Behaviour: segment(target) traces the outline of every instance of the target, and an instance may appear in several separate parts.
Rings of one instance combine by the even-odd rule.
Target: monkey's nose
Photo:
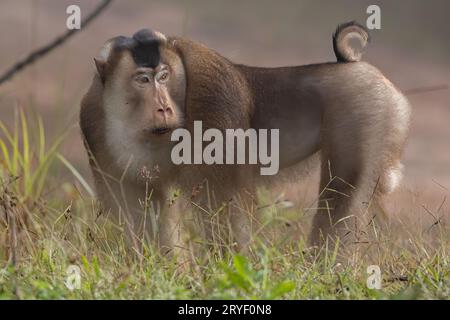
[[[164,117],[171,116],[173,115],[173,109],[169,106],[161,106],[157,109],[157,113]]]

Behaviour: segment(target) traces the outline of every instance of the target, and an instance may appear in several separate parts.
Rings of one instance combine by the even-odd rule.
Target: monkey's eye
[[[135,81],[139,83],[140,84],[145,84],[150,83],[151,79],[150,78],[147,74],[140,74],[135,77]]]
[[[156,80],[160,83],[164,83],[168,80],[169,76],[169,71],[165,69],[166,70],[162,70],[156,74]]]

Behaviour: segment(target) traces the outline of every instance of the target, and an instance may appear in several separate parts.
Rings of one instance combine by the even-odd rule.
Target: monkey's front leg
[[[188,244],[185,240],[187,234],[184,221],[183,220],[183,213],[186,208],[184,208],[180,198],[170,203],[165,197],[164,200],[159,202],[162,203],[159,218],[158,244],[160,251],[163,255],[174,255],[179,263],[186,263],[190,258],[190,252]]]
[[[228,248],[238,251],[242,251],[246,249],[251,241],[252,229],[252,221],[254,205],[253,204],[253,197],[238,194],[228,197],[223,194],[217,194],[213,193],[208,196],[206,194],[198,195],[192,200],[193,208],[196,213],[201,219],[203,228],[204,242],[209,248],[215,248],[222,251]]]
[[[252,239],[252,228],[254,217],[254,212],[256,207],[254,201],[253,195],[248,193],[247,191],[244,191],[237,195],[236,195],[231,203],[229,203],[229,208],[228,213],[232,235],[232,239],[234,240],[233,247],[239,252],[245,251],[248,249]]]

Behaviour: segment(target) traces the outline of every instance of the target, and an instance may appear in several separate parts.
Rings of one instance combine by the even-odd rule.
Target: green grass
[[[23,112],[18,112],[13,130],[0,123],[0,238],[0,299],[287,299],[450,299],[450,240],[448,228],[440,223],[426,232],[417,232],[411,225],[395,224],[369,246],[358,248],[352,256],[340,257],[335,249],[314,251],[307,247],[304,237],[294,238],[297,234],[305,235],[310,217],[296,208],[285,209],[276,205],[267,191],[262,191],[260,196],[267,204],[261,212],[263,230],[257,237],[247,254],[237,254],[231,251],[219,252],[214,249],[201,253],[192,264],[179,265],[175,259],[161,256],[153,245],[143,243],[141,250],[132,250],[126,243],[122,226],[113,224],[99,209],[89,185],[73,165],[58,153],[62,138],[48,145],[41,120],[27,119]],[[369,289],[367,285],[367,267],[374,264],[381,266],[383,281],[381,290]],[[74,264],[80,268],[81,287],[70,291],[66,285],[68,279],[68,267]],[[73,180],[52,175],[58,165],[73,173]]]
[[[139,259],[123,250],[108,252],[93,243],[87,251],[61,247],[47,239],[35,243],[35,252],[22,260],[15,268],[11,267],[3,269],[0,278],[0,298],[5,299],[17,298],[30,299],[276,299],[420,299],[448,299],[449,287],[448,261],[443,261],[444,256],[434,256],[404,271],[405,280],[399,281],[389,280],[390,272],[384,273],[383,290],[372,290],[367,288],[365,268],[349,266],[345,267],[335,264],[328,265],[323,261],[310,261],[302,254],[293,250],[281,253],[272,249],[261,249],[253,259],[238,255],[218,261],[210,260],[190,270],[180,270],[175,262],[160,257],[150,250]],[[81,288],[71,291],[65,286],[67,267],[71,264],[79,265],[81,270]]]

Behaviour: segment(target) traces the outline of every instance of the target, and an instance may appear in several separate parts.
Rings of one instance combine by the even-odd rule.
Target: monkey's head
[[[155,142],[169,140],[171,131],[176,128],[182,126],[184,109],[186,84],[185,73],[181,59],[174,51],[168,48],[166,37],[160,33],[145,29],[136,33],[131,37],[117,37],[109,40],[95,59],[97,70],[103,86],[103,100],[107,125],[121,125],[138,140]]]
[[[144,29],[136,33],[131,37],[119,36],[108,41],[101,50],[98,56],[94,59],[102,89],[101,95],[104,118],[106,144],[112,152],[117,164],[123,169],[126,162],[133,158],[136,166],[146,166],[161,165],[170,160],[162,156],[168,153],[155,152],[155,148],[164,148],[171,145],[170,140],[171,132],[175,129],[183,126],[184,118],[186,87],[186,78],[183,64],[178,54],[169,46],[166,37],[160,33]]]
[[[250,120],[251,100],[245,79],[232,63],[215,52],[200,44],[186,39],[175,37],[167,38],[160,33],[144,29],[129,37],[119,36],[108,41],[95,59],[97,75],[90,90],[84,100],[81,120],[82,128],[90,149],[99,157],[109,157],[121,171],[131,165],[134,172],[144,166],[150,168],[156,165],[162,169],[171,165],[170,152],[175,142],[171,142],[171,132],[178,128],[184,128],[192,132],[194,121],[202,120],[204,128],[216,128],[222,130],[234,128],[248,128]],[[98,108],[90,107],[97,104]],[[94,131],[100,133],[95,136]],[[129,163],[131,157],[133,162]]]

